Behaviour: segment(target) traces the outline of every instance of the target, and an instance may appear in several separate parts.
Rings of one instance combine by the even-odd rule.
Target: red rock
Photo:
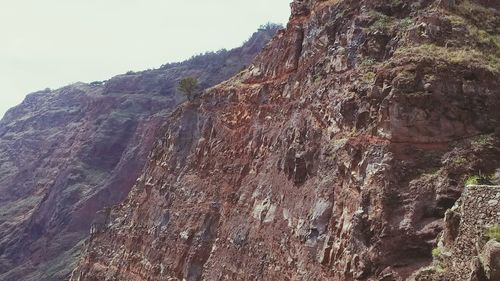
[[[500,70],[487,57],[492,54],[488,46],[477,45],[444,21],[433,21],[433,31],[444,30],[451,32],[416,39],[398,24],[407,17],[414,26],[457,12],[436,6],[437,1],[414,2],[365,1],[294,1],[292,16],[286,30],[280,33],[247,70],[215,87],[196,104],[182,105],[169,118],[165,133],[153,150],[143,175],[124,202],[111,210],[109,229],[92,235],[82,260],[72,275],[73,280],[405,280],[415,271],[431,263],[431,255],[445,212],[461,196],[464,180],[473,172],[493,173],[500,165],[499,137],[500,113]],[[454,48],[442,47],[443,35],[454,39]],[[375,31],[366,27],[366,17],[379,17],[372,24],[378,25]],[[498,14],[490,10],[489,19],[498,23]]]
[[[22,104],[10,110],[0,122],[0,281],[12,281],[67,280],[79,257],[83,242],[91,232],[95,235],[105,230],[109,221],[109,211],[97,212],[102,209],[122,202],[140,175],[156,139],[157,133],[166,122],[166,118],[177,104],[183,101],[183,97],[176,89],[178,80],[187,76],[195,75],[204,89],[229,78],[250,62],[276,32],[277,26],[269,25],[253,35],[244,46],[231,50],[197,56],[186,62],[166,65],[158,69],[117,76],[107,81],[88,84],[79,83],[56,90],[39,92],[29,95]],[[169,217],[165,215],[157,228],[163,227]],[[156,186],[156,182],[147,182],[146,186]]]

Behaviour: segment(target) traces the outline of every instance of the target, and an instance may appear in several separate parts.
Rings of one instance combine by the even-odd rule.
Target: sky
[[[290,13],[289,4],[292,0],[113,0],[0,0],[0,119],[7,109],[20,103],[26,94],[47,88],[55,89],[76,82],[89,82],[109,79],[113,76],[131,70],[135,71],[158,67],[165,63],[185,60],[195,54],[224,48],[228,49],[239,46],[262,24],[267,22],[286,23]]]

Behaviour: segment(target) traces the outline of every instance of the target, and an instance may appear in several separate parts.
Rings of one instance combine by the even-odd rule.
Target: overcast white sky
[[[283,23],[288,19],[290,0],[0,0],[0,119],[7,109],[21,102],[26,94],[49,87],[54,89],[77,81],[88,82],[106,79],[129,70],[140,70],[158,67],[164,63],[182,60],[201,52],[239,46],[246,39],[261,25],[269,21]]]

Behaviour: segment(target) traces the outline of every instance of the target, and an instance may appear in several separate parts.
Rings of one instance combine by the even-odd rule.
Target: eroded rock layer
[[[354,1],[297,1],[292,2],[292,14],[286,30],[282,30],[246,71],[212,89],[197,101],[182,105],[169,119],[165,134],[157,142],[144,172],[125,201],[113,209],[91,237],[79,266],[73,273],[72,280],[402,280],[432,261],[431,252],[443,227],[442,217],[461,195],[465,179],[472,175],[491,175],[500,165],[500,75],[498,29],[500,18],[495,1],[388,1],[376,0]]]

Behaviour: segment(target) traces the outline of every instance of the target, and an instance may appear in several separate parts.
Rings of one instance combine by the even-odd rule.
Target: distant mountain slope
[[[197,77],[203,89],[207,88],[229,78],[248,64],[273,36],[280,26],[268,25],[261,28],[240,48],[199,55],[185,62],[165,65],[158,69],[116,76],[108,81],[87,84],[79,83],[53,91],[48,90],[30,94],[22,104],[8,111],[0,124],[0,281],[24,280],[64,280],[77,259],[82,242],[87,236],[97,211],[123,200],[139,175],[154,142],[156,132],[174,107],[185,100],[176,89],[178,80],[188,76]]]

